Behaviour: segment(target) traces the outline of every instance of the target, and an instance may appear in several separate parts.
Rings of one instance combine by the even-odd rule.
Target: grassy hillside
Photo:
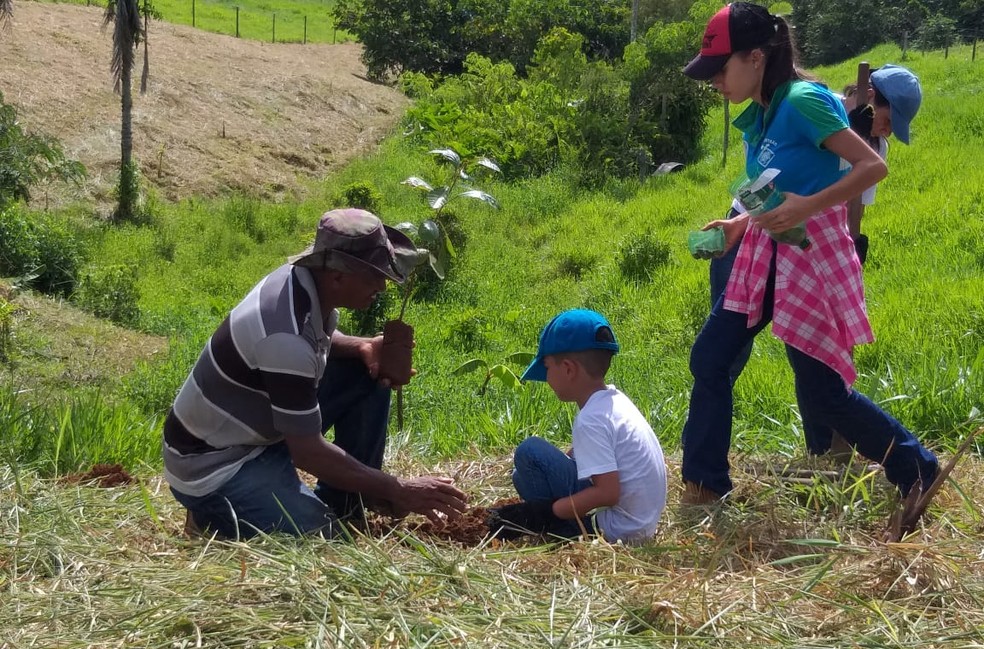
[[[534,349],[540,326],[561,309],[584,305],[604,312],[613,323],[623,347],[610,376],[649,416],[665,447],[675,449],[686,414],[690,381],[688,351],[708,311],[707,263],[689,258],[684,244],[687,232],[724,213],[729,202],[725,188],[740,170],[739,142],[733,128],[728,168],[720,169],[721,115],[717,113],[707,136],[708,158],[678,174],[638,181],[614,181],[597,193],[575,190],[562,172],[520,184],[482,183],[503,205],[497,212],[481,204],[460,203],[451,208],[466,238],[448,280],[418,293],[406,316],[417,329],[416,365],[421,373],[405,391],[413,443],[426,453],[453,454],[469,448],[503,452],[531,433],[562,442],[568,437],[573,407],[558,403],[545,385],[530,385],[514,392],[495,384],[479,397],[480,375],[452,376],[453,369],[476,356],[494,364],[513,352]],[[983,79],[966,50],[957,50],[946,61],[938,54],[916,55],[906,62],[922,76],[926,100],[913,129],[913,146],[893,145],[889,156],[890,172],[864,222],[873,247],[865,273],[868,301],[877,341],[856,351],[861,388],[938,449],[950,447],[981,408],[984,322],[984,291],[980,290],[984,256],[982,141],[984,130]],[[137,267],[142,327],[150,333],[172,337],[170,354],[125,378],[124,395],[150,417],[165,411],[210,331],[259,278],[307,243],[319,214],[342,203],[341,190],[351,182],[370,182],[382,192],[381,214],[389,223],[426,218],[425,203],[399,181],[415,174],[440,183],[444,172],[422,151],[410,150],[396,137],[375,154],[353,164],[315,188],[304,202],[271,204],[248,198],[155,205],[152,226],[93,229],[94,263]],[[780,344],[767,334],[758,337],[753,358],[737,387],[735,447],[739,451],[800,453],[801,437],[790,373]],[[854,77],[853,63],[818,71],[835,88]],[[874,63],[898,60],[898,50],[886,45],[867,56]],[[156,430],[147,430],[147,461],[156,459]],[[391,296],[387,303],[392,316],[399,298]]]
[[[309,241],[319,213],[337,204],[343,188],[356,180],[377,185],[386,222],[422,219],[427,209],[400,181],[412,174],[438,181],[440,169],[422,151],[411,151],[395,140],[314,188],[304,202],[274,204],[243,198],[154,205],[151,226],[114,228],[89,223],[85,212],[65,215],[89,226],[93,264],[130,264],[138,269],[142,329],[171,339],[168,355],[127,376],[114,396],[32,403],[13,382],[0,393],[0,591],[0,645],[15,647],[318,647],[408,646],[969,647],[984,644],[984,594],[981,462],[977,456],[962,464],[916,536],[896,545],[878,540],[891,506],[889,485],[864,466],[833,480],[820,474],[807,484],[780,481],[777,468],[803,451],[789,373],[780,346],[765,334],[738,386],[734,459],[738,499],[711,516],[690,516],[670,505],[655,541],[637,549],[592,542],[540,548],[492,543],[470,549],[435,541],[406,523],[381,538],[357,538],[351,543],[269,538],[243,543],[180,539],[181,513],[160,477],[156,416],[166,407],[212,329],[259,278]],[[432,470],[454,476],[480,506],[510,494],[508,449],[527,434],[539,434],[565,445],[574,411],[538,384],[511,391],[496,385],[479,397],[480,376],[452,377],[451,370],[473,356],[495,362],[514,350],[533,350],[540,326],[559,309],[582,305],[602,310],[612,321],[623,347],[611,376],[647,413],[670,457],[672,504],[679,497],[677,447],[687,405],[689,348],[707,312],[707,265],[686,255],[685,234],[727,209],[726,186],[741,166],[736,154],[720,169],[721,115],[707,135],[708,158],[673,176],[613,183],[597,193],[574,190],[562,173],[517,185],[482,183],[503,205],[499,212],[477,204],[454,208],[465,239],[449,280],[419,296],[407,313],[417,330],[419,375],[407,389],[408,426],[392,436],[388,467],[403,475]],[[873,242],[865,277],[877,342],[858,351],[859,386],[942,452],[979,422],[984,392],[984,290],[984,77],[965,49],[954,49],[945,62],[940,54],[914,55],[907,62],[923,79],[926,97],[909,147],[894,145],[889,156],[890,172],[864,222]],[[97,462],[121,461],[138,472],[138,483],[110,489],[46,478]],[[834,88],[853,78],[854,62],[819,71]],[[898,49],[883,46],[865,57],[873,63],[898,61]],[[15,353],[23,323],[13,319]]]
[[[237,7],[238,11],[238,36],[247,39],[283,43],[339,43],[355,40],[349,33],[336,28],[330,10],[334,3],[330,0],[155,0],[151,3],[164,21],[177,24],[193,25],[199,29],[221,34],[237,35]],[[61,3],[105,6],[105,0],[49,0]]]

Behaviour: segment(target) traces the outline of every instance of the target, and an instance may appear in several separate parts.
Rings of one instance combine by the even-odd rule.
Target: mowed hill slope
[[[158,187],[162,196],[173,200],[195,195],[213,195],[239,189],[270,197],[297,189],[299,178],[317,178],[378,142],[397,122],[407,101],[397,90],[365,80],[359,44],[322,45],[270,44],[203,32],[188,27],[152,21],[149,29],[150,77],[147,95],[138,95],[141,54],[134,75],[134,151],[146,179]],[[84,192],[90,197],[107,198],[117,175],[120,143],[120,99],[113,91],[110,73],[111,30],[102,28],[101,8],[15,2],[13,22],[0,35],[0,92],[17,108],[22,124],[29,130],[39,129],[60,138],[68,154],[84,163],[91,175]]]

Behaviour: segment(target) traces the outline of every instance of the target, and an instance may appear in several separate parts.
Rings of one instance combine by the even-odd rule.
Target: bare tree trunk
[[[132,73],[131,66],[125,64],[121,71],[120,83],[121,103],[121,161],[119,187],[119,203],[116,216],[117,220],[122,222],[131,221],[135,213],[136,192],[136,180],[132,162],[132,89],[131,79]]]

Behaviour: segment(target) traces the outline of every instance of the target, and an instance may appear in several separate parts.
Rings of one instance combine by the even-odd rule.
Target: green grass
[[[205,31],[236,36],[236,8],[239,8],[239,37],[254,40],[284,43],[340,43],[354,40],[353,36],[343,30],[338,30],[330,11],[334,3],[330,0],[153,0],[152,4],[166,22],[194,26]],[[56,2],[97,6],[105,6],[105,0],[52,0]]]
[[[745,462],[739,470],[742,484],[754,484],[745,501],[701,517],[667,509],[657,541],[636,549],[590,541],[543,547],[493,543],[465,549],[423,536],[409,522],[380,538],[358,537],[350,543],[263,536],[244,543],[184,539],[180,535],[181,512],[159,476],[141,472],[136,485],[106,489],[84,484],[58,484],[0,464],[0,486],[6,515],[0,519],[0,589],[4,594],[0,624],[9,647],[176,647],[654,647],[976,647],[984,640],[979,497],[963,498],[952,488],[928,519],[926,532],[890,547],[875,540],[888,506],[878,500],[886,485],[863,475],[845,486],[819,480],[813,485],[784,485]],[[401,472],[435,470],[478,477],[467,466],[479,466],[487,493],[480,504],[508,491],[506,465],[484,461],[427,466],[399,463]],[[982,465],[974,460],[956,479],[969,494],[980,494]]]

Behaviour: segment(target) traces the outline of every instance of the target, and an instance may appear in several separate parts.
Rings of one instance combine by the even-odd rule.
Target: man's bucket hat
[[[347,272],[375,271],[398,283],[404,282],[413,266],[412,259],[416,257],[417,248],[409,238],[399,231],[383,224],[378,217],[368,211],[352,208],[330,210],[321,217],[313,244],[301,253],[288,258],[288,263],[314,269],[332,269]]]

